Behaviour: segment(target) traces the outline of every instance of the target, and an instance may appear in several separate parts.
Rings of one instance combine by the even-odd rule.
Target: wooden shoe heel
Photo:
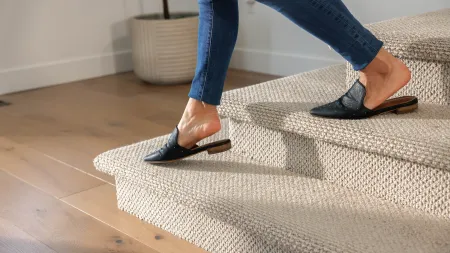
[[[220,146],[214,147],[207,149],[208,154],[215,154],[223,152],[230,150],[232,146],[231,143],[227,143],[225,144]]]
[[[394,109],[394,113],[399,114],[403,114],[410,113],[418,109],[418,104],[413,104],[413,105],[402,107],[395,110]]]

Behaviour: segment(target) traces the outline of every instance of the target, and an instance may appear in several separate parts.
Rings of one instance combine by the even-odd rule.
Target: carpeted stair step
[[[318,105],[335,100],[345,92],[345,65],[340,65],[301,74],[231,91],[225,93],[219,111],[222,116],[230,119],[230,135],[233,145],[232,152],[245,156],[267,165],[286,169],[307,176],[331,182],[344,187],[450,219],[450,106],[427,104],[421,104],[417,112],[402,115],[386,114],[364,120],[337,120],[314,117],[309,114],[309,110]]]
[[[403,17],[367,25],[366,27],[385,43],[385,48],[396,56],[402,59],[412,71],[412,81],[397,94],[399,95],[413,95],[418,96],[421,101],[435,104],[446,105],[450,105],[450,8],[414,16]],[[358,73],[353,70],[350,64],[347,64],[347,78],[346,82],[349,88],[358,77]]]
[[[229,152],[211,156],[203,154],[173,164],[156,166],[143,162],[142,158],[149,152],[162,146],[167,140],[168,135],[106,152],[95,159],[97,169],[116,177],[119,208],[191,242],[213,253],[265,252],[269,253],[288,252],[343,252],[347,253],[404,252],[418,252],[437,253],[450,252],[450,221],[412,208],[403,207],[362,193],[275,167],[264,165],[254,160]],[[226,138],[228,134],[226,128],[215,139]]]

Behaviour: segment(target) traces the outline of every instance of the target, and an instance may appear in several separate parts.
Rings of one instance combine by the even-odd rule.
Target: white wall
[[[159,12],[161,8],[161,0],[0,0],[0,94],[41,87],[116,73],[132,69],[129,34],[127,19],[143,12]],[[232,67],[281,75],[293,74],[341,62],[340,56],[329,50],[327,46],[300,29],[276,12],[260,4],[250,7],[245,0],[240,0],[240,32],[236,50],[233,57]],[[375,1],[343,0],[363,23],[373,22],[403,15],[417,14],[450,6],[450,0],[379,0]],[[196,0],[170,0],[172,11],[197,11]]]
[[[240,2],[240,31],[237,45],[233,58],[232,67],[267,73],[282,75],[289,75],[338,63],[343,62],[340,56],[333,51],[329,50],[328,46],[299,28],[277,12],[261,4],[248,5],[246,0]],[[350,0],[343,0],[350,10],[363,24],[370,23],[406,15],[412,15],[450,7],[450,0],[444,0]]]
[[[119,72],[132,70],[129,34],[127,19],[143,12],[161,12],[161,0],[0,0],[0,94],[18,91],[106,75]],[[173,11],[189,9],[197,10],[196,1],[176,0],[171,1]]]

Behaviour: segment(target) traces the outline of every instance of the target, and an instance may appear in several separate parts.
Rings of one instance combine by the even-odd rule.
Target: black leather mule
[[[227,151],[227,150],[231,149],[231,141],[228,139],[218,141],[210,143],[200,146],[196,145],[190,149],[187,149],[179,145],[177,141],[178,139],[179,131],[177,126],[172,133],[168,141],[165,146],[158,150],[148,155],[144,159],[144,161],[154,164],[168,163],[180,160],[199,153],[205,151],[209,154],[215,154]]]
[[[327,118],[344,119],[362,119],[371,117],[380,114],[388,112],[393,112],[399,114],[413,112],[418,108],[418,99],[413,96],[407,96],[390,99],[387,100],[379,106],[372,110],[365,107],[364,104],[364,100],[366,96],[366,90],[364,85],[357,80],[351,88],[347,92],[347,93],[337,100],[331,103],[314,108],[309,112],[313,115]]]

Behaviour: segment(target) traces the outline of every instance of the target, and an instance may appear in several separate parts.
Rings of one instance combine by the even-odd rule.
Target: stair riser
[[[415,60],[408,59],[404,59],[405,64],[409,67],[412,73],[412,78],[409,84],[397,93],[396,96],[409,96],[413,95],[418,97],[421,102],[443,105],[450,105],[450,62],[435,62]],[[347,63],[346,78],[346,83],[349,89],[359,76],[358,72],[354,71],[351,65]]]
[[[450,173],[434,168],[389,157],[361,151],[304,137],[299,135],[281,131],[277,131],[258,126],[231,120],[230,125],[230,136],[233,145],[232,152],[246,156],[269,165],[294,171],[307,176],[327,181],[403,205],[413,207],[440,216],[450,218]]]
[[[203,213],[183,205],[178,202],[164,196],[160,193],[150,191],[139,182],[120,176],[116,176],[116,181],[118,208],[145,221],[171,233],[212,253],[228,253],[230,252],[243,253],[251,252],[256,253],[282,253],[289,252],[267,244],[262,238],[241,230],[236,227],[209,216]]]

